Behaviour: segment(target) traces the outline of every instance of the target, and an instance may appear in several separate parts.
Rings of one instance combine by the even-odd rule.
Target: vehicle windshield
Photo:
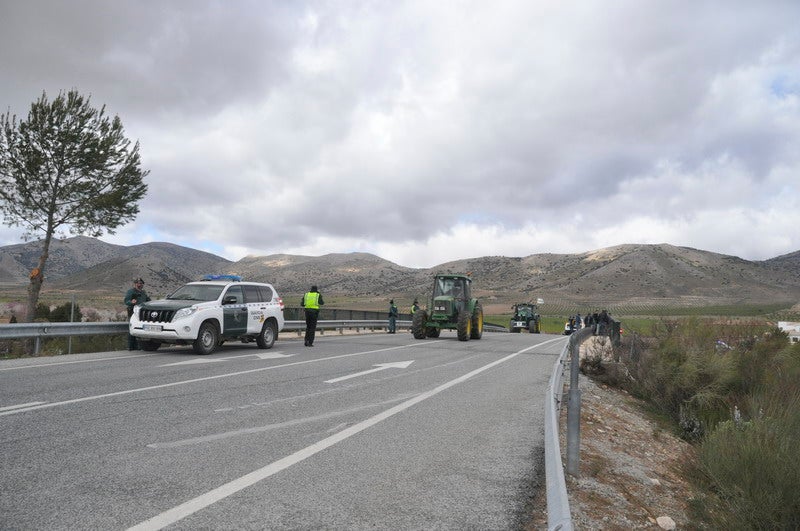
[[[461,298],[465,296],[464,283],[463,279],[445,278],[437,278],[435,282],[434,291],[434,297],[443,296],[452,296],[456,298]]]
[[[183,286],[168,296],[167,299],[174,300],[214,301],[218,299],[224,287],[220,285],[202,285],[190,284]]]

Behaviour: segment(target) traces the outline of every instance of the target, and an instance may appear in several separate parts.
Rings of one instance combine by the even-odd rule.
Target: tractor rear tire
[[[482,307],[480,303],[476,303],[473,313],[471,317],[471,329],[470,338],[473,339],[478,340],[482,338],[484,319],[483,314]]]
[[[529,323],[529,332],[537,334],[540,333],[540,327],[539,320],[531,320]]]
[[[458,313],[457,326],[457,336],[459,341],[468,341],[472,334],[472,317],[470,313],[465,309]]]
[[[414,314],[412,321],[411,329],[414,339],[425,339],[426,335],[426,325],[428,318],[427,312],[423,310],[417,310]]]

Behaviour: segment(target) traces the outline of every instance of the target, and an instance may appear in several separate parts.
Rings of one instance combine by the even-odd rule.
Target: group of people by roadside
[[[595,329],[594,335],[604,335],[609,329],[611,322],[611,318],[606,309],[600,311],[588,312],[582,320],[580,312],[574,315],[569,317],[567,325],[572,333],[573,332],[579,330],[583,327],[594,327]]]
[[[388,324],[387,333],[392,334],[396,334],[396,323],[399,316],[399,311],[393,299],[389,300],[388,320]],[[414,299],[410,309],[410,312],[413,320],[413,316],[420,307],[417,299]]]

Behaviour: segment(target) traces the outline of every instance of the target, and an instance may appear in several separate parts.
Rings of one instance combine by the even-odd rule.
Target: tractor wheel
[[[476,303],[473,313],[471,317],[471,329],[470,338],[478,340],[482,338],[483,327],[484,321],[482,307],[480,303]]]
[[[536,334],[540,333],[540,329],[539,322],[538,320],[531,320],[529,323],[529,332],[532,333],[536,333]]]
[[[472,317],[470,313],[465,309],[458,313],[457,328],[457,334],[458,340],[463,341],[467,341],[470,339],[472,332]]]
[[[428,327],[426,330],[426,336],[430,338],[438,338],[440,335],[440,329],[436,327]]]
[[[427,312],[423,310],[417,310],[413,316],[411,329],[414,339],[424,339],[426,336],[426,325],[428,318]]]

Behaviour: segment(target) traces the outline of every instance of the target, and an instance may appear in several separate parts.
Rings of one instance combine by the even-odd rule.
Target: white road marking
[[[397,405],[387,410],[283,458],[223,485],[129,528],[129,531],[154,531],[162,529],[213,504],[284,470],[397,414],[485,371],[509,360],[527,351],[558,341],[563,341],[563,338],[556,338],[523,349],[479,368]]]
[[[97,395],[56,402],[47,403],[13,410],[0,412],[0,416],[4,416],[24,412],[106,398],[149,391],[201,382],[277,369],[291,366],[315,363],[344,358],[407,348],[420,345],[416,343],[367,351],[289,363],[217,375],[186,380],[163,384],[132,389]]]
[[[269,359],[279,359],[293,356],[293,354],[283,354],[280,352],[275,352],[273,353],[256,353],[243,355],[220,357],[215,358],[203,357],[193,358],[189,360],[161,365],[159,367],[177,366],[182,365],[201,364],[214,363],[239,359],[240,358],[251,357],[255,356],[262,360]]]
[[[23,408],[43,404],[46,402],[37,401],[39,402],[33,402],[22,404],[14,405],[10,406],[0,407],[0,411],[8,411]]]
[[[248,434],[260,433],[276,429],[329,419],[358,412],[366,409],[370,409],[402,401],[407,399],[412,395],[408,395],[376,403],[364,405],[344,410],[329,412],[324,414],[256,427],[230,431],[170,442],[156,443],[148,444],[147,447],[156,449],[165,448],[172,448],[217,441]]]
[[[50,367],[60,365],[83,363],[87,363],[103,361],[107,361],[140,357],[154,356],[158,354],[153,353],[151,354],[138,354],[106,358],[102,358],[79,360],[37,364],[11,367],[0,368],[0,371],[6,371],[33,368],[39,368]]]
[[[406,368],[412,364],[413,360],[409,361],[397,362],[390,363],[378,364],[374,365],[375,368],[367,370],[333,379],[327,380],[323,383],[334,383],[346,380],[352,378],[376,372],[390,368]]]

